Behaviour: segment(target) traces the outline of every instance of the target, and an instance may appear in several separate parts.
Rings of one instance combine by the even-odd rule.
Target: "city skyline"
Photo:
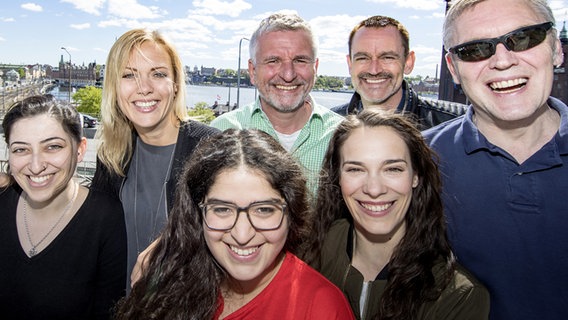
[[[6,2],[0,9],[0,64],[42,64],[57,65],[62,57],[67,62],[71,56],[72,63],[78,65],[92,63],[105,64],[108,51],[115,39],[129,29],[143,27],[160,30],[176,45],[184,65],[191,67],[211,67],[236,70],[238,66],[239,43],[242,38],[248,38],[260,21],[271,13],[280,11],[297,13],[309,22],[319,38],[319,75],[349,77],[345,56],[347,52],[347,38],[354,25],[368,16],[378,14],[390,16],[402,22],[409,29],[411,50],[416,51],[417,61],[411,76],[419,75],[432,77],[438,75],[442,49],[441,32],[446,3],[442,0],[357,0],[349,2],[337,0],[254,0],[196,0],[190,1],[154,0],[49,0],[35,2],[13,1]],[[568,0],[554,0],[549,3],[555,14],[558,30],[567,18]],[[248,41],[242,41],[241,57],[241,68],[247,68],[248,52]]]

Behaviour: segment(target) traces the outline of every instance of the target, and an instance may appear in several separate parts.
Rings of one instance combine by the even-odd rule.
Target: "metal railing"
[[[83,161],[78,164],[75,172],[74,177],[81,185],[86,186],[90,186],[96,167],[96,161]],[[7,174],[8,170],[8,160],[0,160],[0,172]]]

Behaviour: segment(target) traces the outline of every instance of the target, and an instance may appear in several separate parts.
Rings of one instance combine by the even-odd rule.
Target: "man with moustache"
[[[462,104],[425,98],[419,96],[403,78],[405,74],[411,74],[415,61],[415,53],[409,50],[409,34],[405,27],[398,21],[392,18],[383,16],[373,16],[362,21],[351,31],[348,42],[349,52],[347,56],[347,61],[355,93],[349,103],[331,109],[340,115],[356,114],[364,109],[377,108],[389,112],[403,113],[413,117],[419,123],[420,129],[426,129],[456,117],[465,113],[467,106]]]
[[[267,132],[278,140],[290,152],[298,159],[306,171],[309,189],[315,193],[320,168],[331,136],[343,117],[316,103],[310,93],[315,82],[318,65],[317,50],[317,40],[308,23],[295,14],[286,14],[276,13],[263,20],[252,36],[249,44],[250,56],[248,67],[252,82],[258,90],[260,96],[254,103],[221,115],[212,122],[211,126],[224,130],[229,128],[246,129],[257,129]]]
[[[472,104],[465,115],[424,132],[424,136],[439,156],[443,183],[443,204],[448,223],[448,236],[458,260],[474,274],[490,291],[490,319],[516,320],[551,319],[566,319],[568,312],[568,214],[566,195],[568,188],[568,108],[563,102],[550,96],[554,79],[554,67],[563,63],[562,46],[555,27],[555,18],[546,0],[458,0],[452,2],[444,23],[444,44],[448,51],[446,61],[455,82],[461,85]]]

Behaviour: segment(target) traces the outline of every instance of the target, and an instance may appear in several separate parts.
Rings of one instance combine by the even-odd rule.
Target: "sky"
[[[240,40],[249,37],[262,19],[275,12],[287,12],[296,13],[309,22],[319,39],[319,75],[334,76],[349,76],[346,60],[348,35],[351,29],[360,21],[372,15],[384,15],[393,17],[403,23],[410,32],[410,49],[415,51],[417,59],[412,76],[420,75],[433,77],[439,74],[442,46],[441,33],[446,3],[442,0],[181,0],[46,0],[24,1],[11,0],[3,1],[0,7],[0,64],[48,64],[56,67],[62,57],[67,62],[70,54],[73,64],[105,63],[107,54],[114,41],[127,30],[140,27],[159,30],[174,43],[185,65],[190,66],[238,69],[239,42],[242,42],[241,55],[241,68],[246,68],[249,56],[247,40]],[[549,5],[553,9],[559,30],[568,18],[568,0],[549,0]],[[65,52],[61,47],[65,47],[69,53]]]

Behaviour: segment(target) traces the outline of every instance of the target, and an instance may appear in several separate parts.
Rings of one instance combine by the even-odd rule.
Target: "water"
[[[186,97],[188,106],[192,107],[199,102],[204,102],[211,106],[216,101],[223,106],[228,100],[232,107],[237,101],[237,87],[206,86],[186,85],[187,95]],[[349,102],[351,98],[352,94],[343,92],[313,91],[312,94],[317,103],[325,107],[329,108]],[[241,87],[239,94],[239,105],[242,106],[254,102],[258,94],[256,88],[247,88]],[[55,87],[50,93],[60,100],[67,101],[69,92],[64,88],[60,91],[60,87]],[[75,87],[73,93],[75,92]]]
[[[237,87],[204,86],[188,85],[186,86],[187,94],[187,105],[192,107],[199,102],[205,102],[209,105],[212,105],[217,100],[219,105],[224,105],[229,100],[232,107],[237,100]],[[352,93],[319,91],[313,91],[311,94],[317,103],[325,107],[329,108],[346,103],[351,99]],[[241,87],[239,94],[239,105],[243,106],[253,102],[259,94],[255,88],[245,88]]]

